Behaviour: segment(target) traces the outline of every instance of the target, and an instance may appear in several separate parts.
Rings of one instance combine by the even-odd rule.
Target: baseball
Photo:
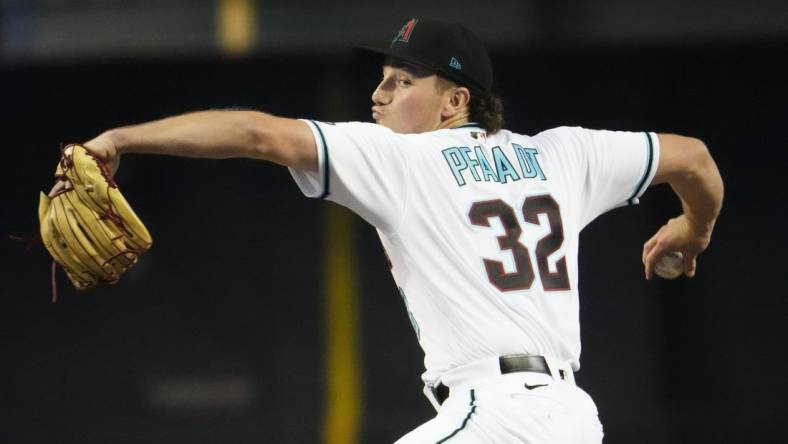
[[[683,256],[681,252],[670,252],[661,256],[656,265],[654,270],[657,275],[665,279],[674,279],[682,275],[684,271],[683,260]]]

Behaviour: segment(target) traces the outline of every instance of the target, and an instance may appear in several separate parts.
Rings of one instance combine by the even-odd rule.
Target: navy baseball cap
[[[460,24],[425,18],[421,19],[411,18],[399,31],[388,48],[382,48],[362,46],[353,48],[354,52],[361,57],[374,59],[380,63],[387,56],[408,62],[433,72],[467,87],[472,91],[490,93],[492,84],[492,65],[488,54],[482,41],[468,29]]]

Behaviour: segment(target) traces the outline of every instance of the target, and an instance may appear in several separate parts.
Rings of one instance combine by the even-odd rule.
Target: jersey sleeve
[[[578,202],[581,228],[605,212],[620,206],[637,204],[656,173],[659,157],[659,142],[656,133],[644,132],[593,130],[576,127],[560,127],[540,133],[537,138],[559,152],[558,156],[564,158],[569,169],[566,173],[574,179],[569,182],[580,188],[574,194],[581,197]]]
[[[305,120],[315,136],[318,159],[318,168],[316,172],[289,168],[291,175],[303,193],[309,197],[331,200],[352,210],[373,225],[385,232],[393,231],[403,211],[407,191],[408,179],[407,158],[403,150],[408,141],[406,137],[379,125],[359,122],[327,123]]]

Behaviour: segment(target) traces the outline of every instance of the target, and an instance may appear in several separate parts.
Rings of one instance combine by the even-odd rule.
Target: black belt
[[[538,355],[513,354],[509,355],[504,355],[499,357],[500,374],[506,374],[520,372],[534,372],[546,374],[552,376],[551,372],[544,357]],[[449,397],[449,388],[441,383],[439,383],[431,389],[440,405]],[[564,375],[561,375],[563,380]]]

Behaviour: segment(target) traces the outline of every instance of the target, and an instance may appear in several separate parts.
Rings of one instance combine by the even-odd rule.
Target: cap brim
[[[405,56],[390,48],[384,48],[364,46],[354,46],[352,49],[355,55],[361,59],[373,63],[377,63],[382,65],[386,57],[391,57],[422,68],[430,72],[435,73],[464,85],[474,91],[483,91],[483,89],[453,72],[433,66],[428,62],[412,57]]]
[[[358,57],[365,60],[374,61],[383,59],[390,52],[390,48],[382,48],[363,46],[353,46],[352,49],[353,53]]]
[[[361,59],[372,62],[383,63],[386,57],[390,57],[399,60],[403,61],[429,71],[437,73],[440,71],[428,63],[417,58],[404,56],[391,48],[383,48],[363,46],[357,46],[352,48],[353,52]]]

